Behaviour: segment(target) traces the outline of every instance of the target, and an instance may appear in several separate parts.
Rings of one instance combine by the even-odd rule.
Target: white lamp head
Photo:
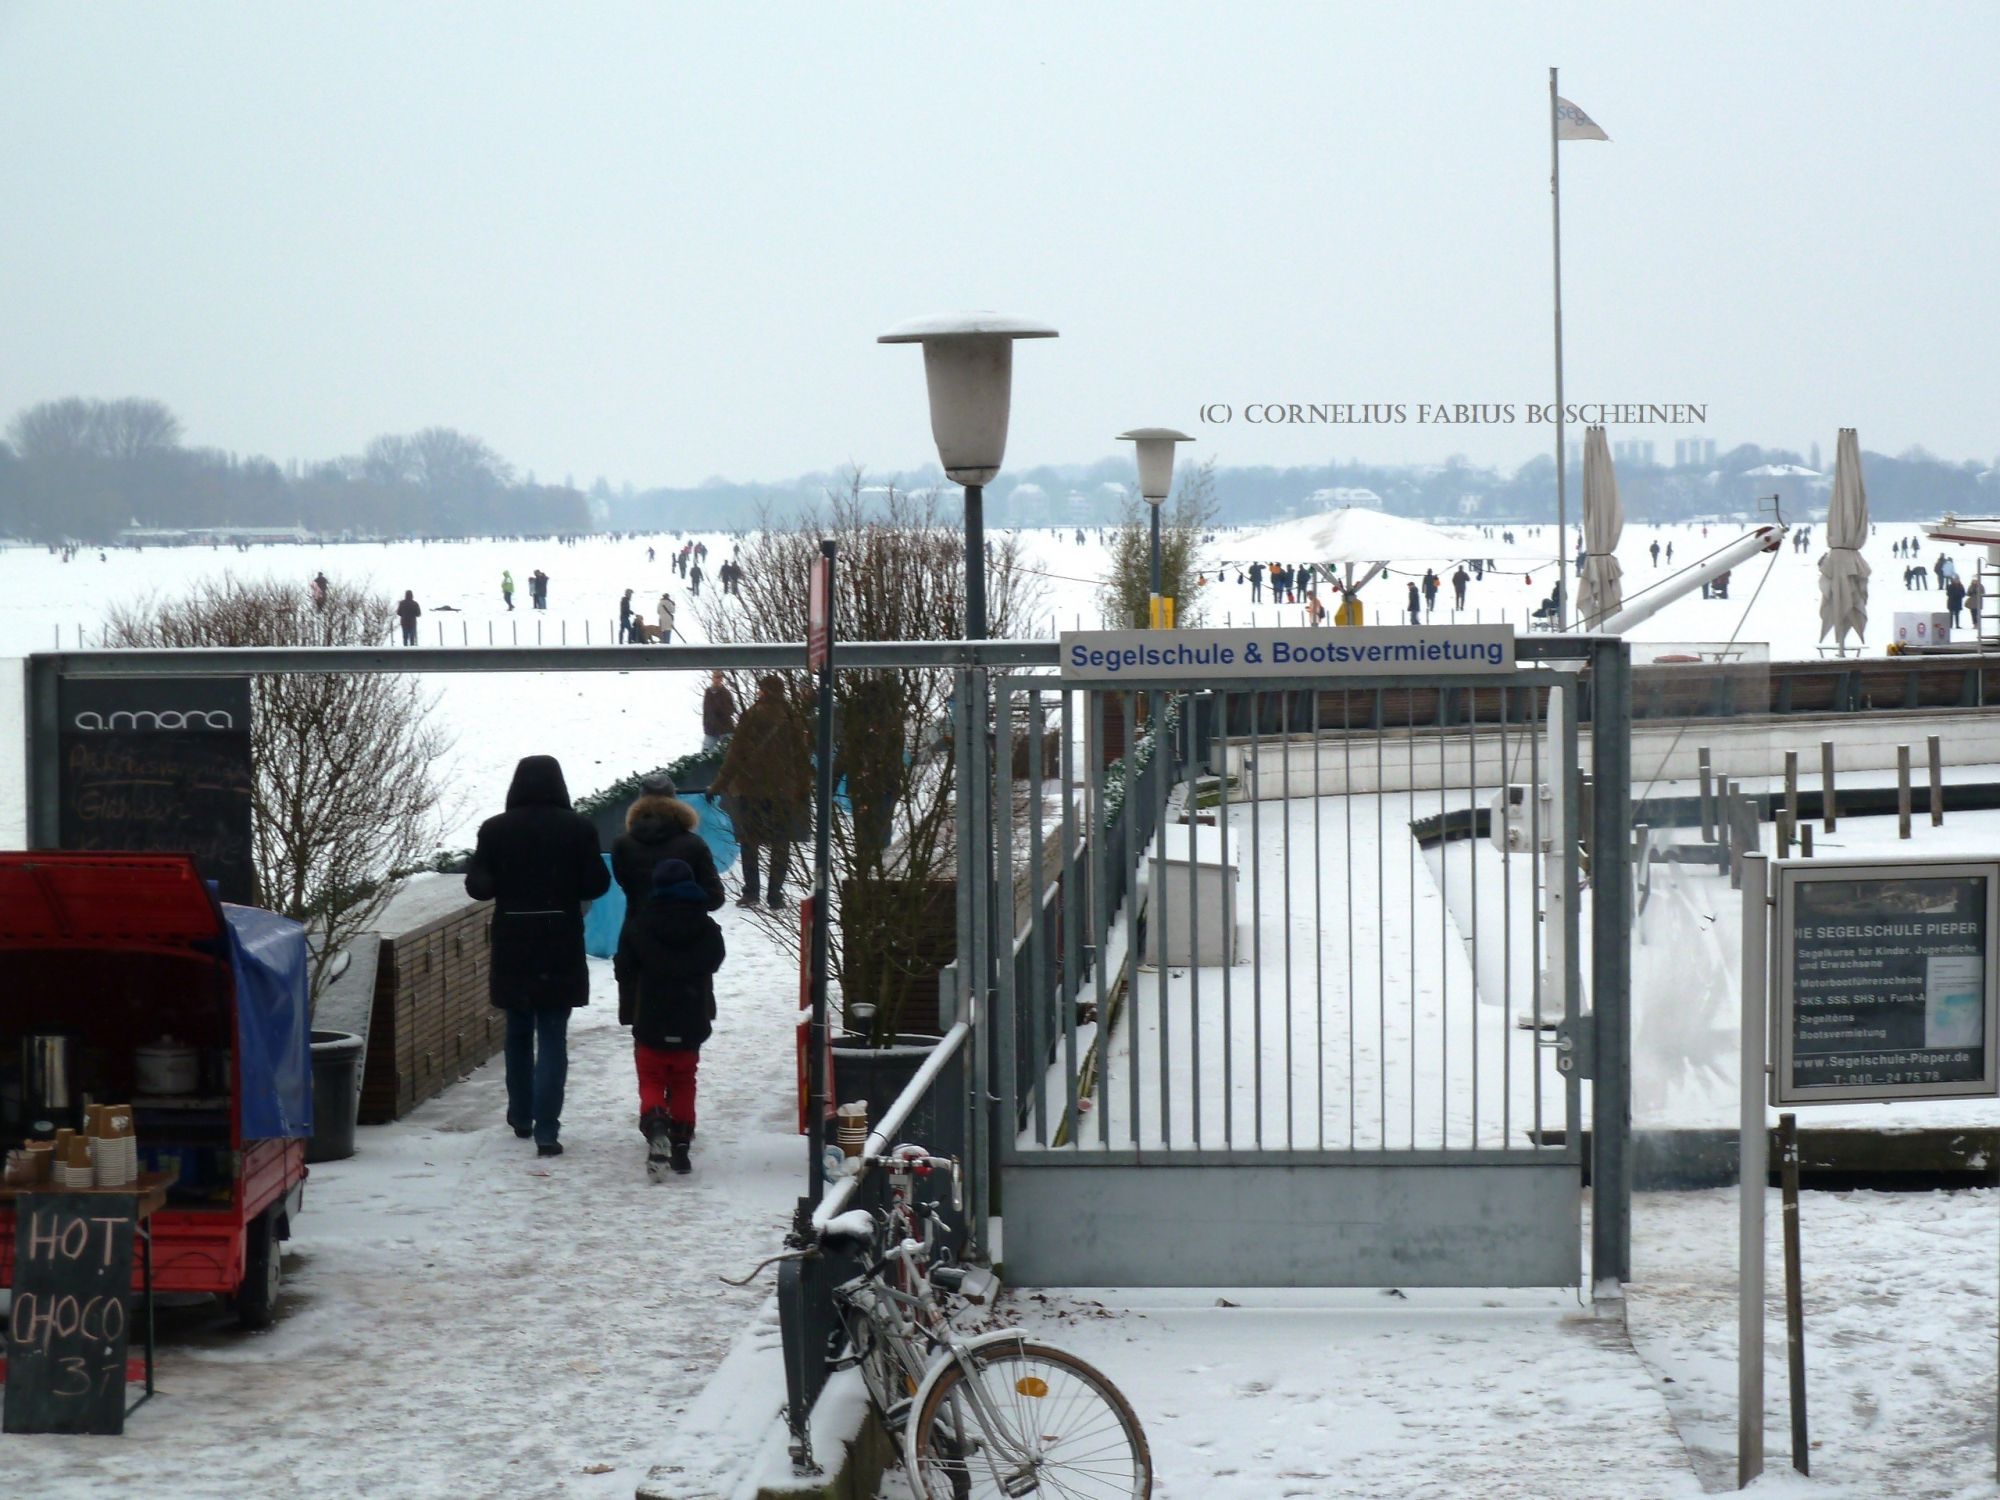
[[[952,480],[963,485],[984,485],[997,475],[1004,457],[1011,397],[1011,345],[1015,339],[1058,337],[1055,328],[985,311],[910,321],[878,337],[878,343],[921,343],[923,350],[933,433],[943,468]]]
[[[1176,443],[1194,441],[1190,436],[1173,429],[1149,427],[1136,429],[1120,434],[1118,440],[1129,440],[1135,443],[1141,493],[1146,502],[1157,507],[1170,495]]]

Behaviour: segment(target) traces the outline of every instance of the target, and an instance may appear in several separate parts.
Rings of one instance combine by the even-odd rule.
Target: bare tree
[[[307,925],[311,949],[311,993],[316,1002],[335,954],[372,924],[394,888],[392,873],[409,868],[437,847],[446,794],[439,766],[450,742],[429,716],[436,702],[410,677],[327,673],[257,677],[254,682],[252,727],[254,856],[261,904]],[[279,645],[316,646],[377,644],[392,603],[357,586],[334,582],[320,608],[304,587],[286,581],[225,578],[200,582],[181,598],[153,598],[111,611],[106,634],[115,645],[155,647]]]
[[[1213,458],[1193,469],[1184,471],[1161,517],[1161,593],[1175,599],[1176,624],[1184,628],[1200,624],[1206,609],[1198,587],[1200,538],[1216,512]],[[1150,515],[1145,504],[1128,496],[1123,523],[1110,544],[1110,572],[1100,593],[1105,623],[1114,628],[1147,628],[1150,620]]]
[[[874,1007],[870,1028],[878,1041],[898,1032],[913,992],[931,982],[950,953],[955,907],[955,757],[951,729],[953,678],[947,670],[907,668],[836,672],[835,770],[847,790],[832,827],[834,892],[833,969],[852,1025],[858,1004]],[[739,596],[710,591],[695,602],[709,639],[719,642],[797,642],[806,637],[809,578],[824,537],[837,542],[835,635],[838,641],[953,640],[963,636],[965,595],[964,531],[936,494],[866,487],[859,471],[792,526],[766,524],[743,542],[735,560],[742,571]],[[990,544],[987,574],[989,630],[995,637],[1010,634],[1033,607],[1036,588],[1011,536]],[[811,680],[801,673],[791,682],[792,705],[808,722],[815,708]],[[773,937],[797,950],[797,926],[784,914],[761,913]],[[740,703],[752,696],[754,673],[732,684]]]

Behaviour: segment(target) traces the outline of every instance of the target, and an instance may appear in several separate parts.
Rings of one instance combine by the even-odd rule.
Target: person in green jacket
[[[514,608],[513,599],[515,588],[514,581],[510,570],[503,570],[501,585],[501,591],[507,610],[511,612]]]

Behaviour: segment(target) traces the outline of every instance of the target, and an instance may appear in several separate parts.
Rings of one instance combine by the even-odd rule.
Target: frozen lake
[[[681,604],[677,624],[692,640],[703,638],[683,581],[673,575],[669,558],[678,537],[585,538],[567,546],[544,540],[360,543],[259,548],[249,553],[193,548],[86,551],[67,564],[39,548],[0,549],[0,660],[61,645],[95,645],[107,610],[221,574],[306,580],[322,568],[336,580],[366,582],[393,598],[410,588],[425,607],[421,637],[425,644],[532,641],[537,624],[546,641],[613,640],[619,595],[628,587],[648,606],[668,586]],[[460,846],[499,803],[516,760],[529,752],[557,755],[578,795],[697,748],[699,681],[694,675],[642,673],[451,675],[426,682],[456,743],[449,764],[458,807],[440,836],[443,847]],[[1785,547],[1736,568],[1729,600],[1683,598],[1632,632],[1640,643],[1736,642],[1766,644],[1775,658],[1812,657],[1818,630],[1818,546],[1802,552]],[[1108,552],[1097,531],[1042,531],[1022,533],[1040,597],[1033,615],[1042,629],[1095,627]],[[1554,527],[1516,528],[1516,547],[1480,538],[1465,549],[1489,553],[1501,568],[1471,586],[1463,615],[1441,607],[1436,618],[1448,621],[1511,621],[1518,626],[1554,583]],[[1298,522],[1278,527],[1220,532],[1202,554],[1209,583],[1198,591],[1205,624],[1221,625],[1303,618],[1303,606],[1253,605],[1236,572],[1296,533]],[[1629,595],[1669,573],[1650,556],[1655,539],[1683,566],[1741,533],[1731,525],[1627,525],[1620,550]],[[1878,651],[1898,608],[1942,609],[1940,594],[1905,591],[1890,544],[1921,529],[1900,523],[1878,527],[1865,553],[1874,569],[1870,643]],[[19,844],[25,830],[19,694],[0,695],[0,843]],[[1364,591],[1372,624],[1400,618],[1407,579],[1432,562],[1448,577],[1451,558],[1401,564]],[[539,566],[552,579],[549,610],[528,610],[525,579]],[[727,535],[705,532],[712,573],[733,545]],[[511,615],[498,593],[502,570],[511,570],[520,589]],[[1969,578],[1977,548],[1948,548]],[[1939,549],[1923,548],[1927,566]]]

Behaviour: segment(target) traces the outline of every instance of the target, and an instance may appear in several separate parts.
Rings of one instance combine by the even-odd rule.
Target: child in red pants
[[[726,957],[722,932],[707,912],[709,898],[686,861],[666,858],[655,867],[650,895],[626,929],[624,955],[638,978],[633,1030],[642,1127],[648,1142],[648,1172],[657,1182],[668,1169],[683,1174],[691,1171],[690,1148],[696,1125],[695,1102],[699,1048],[710,1036],[716,1011],[712,978]]]

